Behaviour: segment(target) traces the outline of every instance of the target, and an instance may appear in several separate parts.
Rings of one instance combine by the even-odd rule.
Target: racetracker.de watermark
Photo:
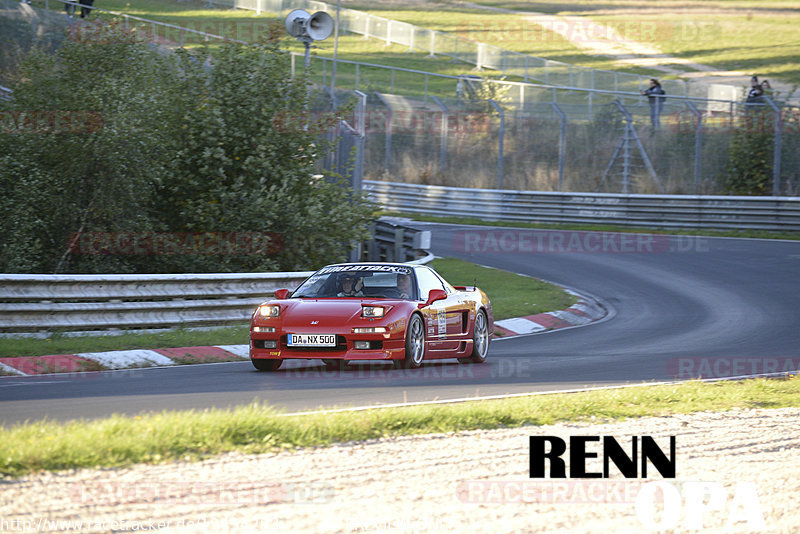
[[[445,114],[441,111],[419,110],[370,110],[358,117],[364,123],[365,133],[372,134],[388,132],[399,135],[440,135],[443,128],[447,134],[485,134],[497,128],[499,122],[497,114],[475,111],[452,111]],[[325,133],[336,124],[337,116],[330,112],[311,112],[307,114],[286,111],[277,113],[272,120],[273,128],[279,132],[296,133],[302,132]],[[515,119],[514,126],[520,130],[537,127],[540,121],[538,118],[520,116]]]
[[[538,481],[497,481],[475,480],[462,482],[457,488],[456,493],[461,502],[477,504],[544,503],[634,503],[639,492],[648,481],[634,480],[586,480]]]
[[[646,253],[681,252],[707,252],[709,248],[709,239],[701,236],[673,236],[654,234],[641,234],[609,232],[544,230],[468,230],[455,232],[452,243],[455,250],[460,252],[517,253],[525,254],[548,253]]]
[[[457,32],[459,36],[475,41],[497,45],[503,42],[546,42],[559,41],[565,38],[578,45],[596,43],[623,43],[630,41],[653,43],[668,41],[692,41],[700,38],[707,39],[720,34],[721,27],[718,21],[684,20],[677,22],[657,20],[644,20],[632,19],[609,21],[599,24],[587,19],[531,16],[523,20],[511,18],[507,20],[471,21],[458,27]]]
[[[281,503],[304,504],[318,504],[330,502],[334,498],[335,490],[331,485],[322,483],[264,482],[172,482],[153,480],[136,482],[76,483],[69,487],[70,500],[75,504],[96,506],[141,503],[180,504],[242,504],[259,505]]]
[[[262,255],[275,254],[283,248],[284,243],[282,235],[272,232],[95,232],[72,233],[68,239],[68,248],[72,254],[95,255]]]
[[[132,519],[128,518],[112,519],[54,519],[43,516],[7,519],[0,517],[0,531],[21,532],[130,532],[161,531],[165,529],[173,529],[207,532],[270,532],[283,527],[276,518],[260,517],[236,518],[238,517],[223,518],[203,516],[185,517],[174,519]]]
[[[471,379],[530,379],[539,375],[532,361],[516,358],[491,358],[482,364],[474,365],[457,363],[425,361],[419,369],[396,369],[387,362],[368,360],[361,362],[353,361],[344,368],[329,368],[312,363],[303,365],[303,367],[286,367],[281,371],[282,381],[293,380],[368,380],[377,382],[396,383],[397,379],[408,378],[417,382],[426,381],[451,381],[460,382]]]
[[[16,110],[12,111],[0,111],[0,134],[21,135],[77,134],[88,134],[95,133],[103,128],[104,122],[102,115],[98,111],[78,110]]]
[[[640,525],[649,531],[661,531],[682,526],[689,530],[707,527],[728,528],[745,524],[750,529],[760,530],[766,528],[766,523],[755,483],[742,481],[731,487],[715,481],[657,480],[581,480],[505,481],[477,480],[461,482],[456,488],[456,497],[463,503],[479,505],[514,504],[528,504],[535,505],[540,503],[574,505],[585,504],[596,506],[600,504],[633,506]]]
[[[800,357],[743,357],[682,357],[668,359],[666,368],[668,375],[680,379],[705,378],[720,378],[779,373],[800,373]]]

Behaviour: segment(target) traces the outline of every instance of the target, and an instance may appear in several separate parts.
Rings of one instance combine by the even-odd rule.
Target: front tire
[[[278,370],[281,366],[284,360],[280,359],[251,359],[253,366],[259,371],[273,372]]]
[[[411,318],[406,329],[405,350],[405,358],[402,360],[395,360],[394,365],[398,368],[415,369],[420,367],[425,354],[425,331],[423,321],[420,315],[414,314]]]
[[[481,363],[485,362],[488,352],[490,340],[488,329],[488,322],[484,310],[479,310],[476,316],[475,320],[473,338],[473,349],[471,355],[468,357],[458,359],[460,363]]]

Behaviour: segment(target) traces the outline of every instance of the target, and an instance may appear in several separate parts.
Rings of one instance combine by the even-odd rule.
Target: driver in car
[[[361,277],[351,273],[345,273],[339,277],[341,289],[337,296],[342,297],[356,297],[365,296],[361,290],[363,287],[363,281]]]
[[[397,288],[400,293],[400,298],[407,299],[411,298],[413,293],[412,282],[411,276],[407,274],[398,274],[397,279]]]

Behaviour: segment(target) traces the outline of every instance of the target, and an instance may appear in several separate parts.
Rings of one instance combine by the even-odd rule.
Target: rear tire
[[[488,322],[484,310],[479,310],[476,316],[475,320],[473,338],[473,349],[471,355],[468,357],[458,359],[460,363],[481,363],[485,362],[488,352],[490,341],[490,337],[488,331]]]
[[[425,331],[423,321],[420,315],[414,313],[409,321],[406,331],[405,342],[405,358],[402,360],[395,360],[394,365],[398,368],[415,369],[420,367],[425,353]]]
[[[280,359],[251,359],[253,366],[259,371],[273,372],[278,370],[281,366],[284,360]]]

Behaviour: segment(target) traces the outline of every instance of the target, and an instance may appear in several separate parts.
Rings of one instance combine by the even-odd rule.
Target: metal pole
[[[440,171],[443,173],[446,165],[447,133],[448,109],[440,100],[437,96],[431,95],[432,100],[439,106],[442,111],[441,132],[440,157]]]
[[[488,101],[498,113],[500,118],[499,136],[498,159],[498,167],[497,171],[498,175],[498,189],[503,189],[503,170],[504,148],[505,115],[502,109],[495,101],[490,99]]]
[[[334,30],[334,43],[333,60],[331,80],[331,95],[332,107],[335,111],[337,107],[335,88],[337,69],[338,43],[339,29],[341,4],[341,0],[337,0],[336,14],[336,18]]]
[[[559,139],[559,168],[558,191],[563,191],[563,183],[565,162],[566,140],[566,124],[567,118],[565,114],[558,105],[558,104],[552,101],[551,105],[561,119]]]
[[[769,96],[764,96],[765,101],[770,105],[776,114],[775,127],[774,155],[773,158],[773,196],[780,196],[781,168],[781,156],[782,134],[782,115],[780,109]]]
[[[694,115],[697,120],[696,122],[695,135],[695,154],[694,177],[694,194],[698,194],[698,186],[701,168],[702,134],[702,115],[690,100],[686,102],[686,103],[690,110]]]
[[[387,115],[385,123],[385,154],[384,161],[385,173],[389,172],[391,145],[391,135],[392,113],[392,109],[388,101],[383,96],[381,93],[374,93],[385,106],[387,110]]]

